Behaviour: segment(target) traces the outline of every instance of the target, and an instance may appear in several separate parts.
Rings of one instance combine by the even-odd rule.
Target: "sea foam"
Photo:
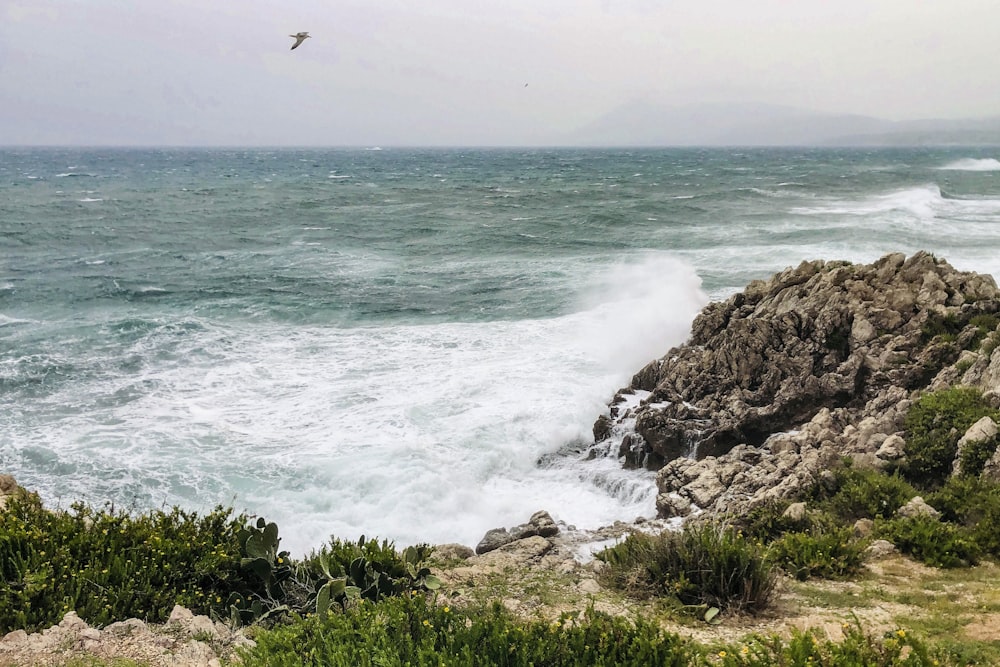
[[[682,341],[705,298],[693,269],[661,252],[611,266],[584,283],[576,311],[547,319],[344,328],[216,325],[200,320],[129,327],[127,345],[95,350],[87,366],[93,369],[91,381],[70,384],[46,397],[36,411],[61,415],[14,434],[37,467],[62,470],[60,475],[28,481],[50,496],[112,500],[128,506],[181,505],[206,509],[220,502],[266,516],[281,526],[285,546],[303,553],[331,536],[379,535],[404,544],[420,541],[476,543],[488,528],[524,522],[536,510],[548,509],[558,521],[593,527],[654,512],[655,489],[651,473],[621,470],[617,460],[585,462],[574,456],[550,456],[570,443],[588,443],[593,422],[613,393],[642,365]]]

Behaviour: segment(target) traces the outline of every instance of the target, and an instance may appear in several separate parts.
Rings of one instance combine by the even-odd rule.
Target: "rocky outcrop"
[[[701,509],[735,511],[770,498],[786,498],[819,481],[839,458],[849,455],[862,465],[886,467],[898,464],[904,455],[903,420],[916,390],[962,383],[979,387],[988,395],[1000,395],[1000,355],[978,351],[984,333],[1000,339],[1000,333],[984,332],[982,323],[1000,310],[1000,292],[991,276],[960,271],[924,252],[908,258],[901,254],[888,255],[869,265],[818,261],[808,262],[751,285],[726,301],[708,305],[693,323],[690,340],[640,370],[618,395],[637,394],[644,397],[624,415],[633,423],[629,449],[640,447],[667,463],[657,472],[658,510],[663,518],[689,511],[683,500]],[[624,419],[609,411],[594,432],[614,433]]]
[[[114,623],[102,629],[91,627],[74,612],[68,612],[59,624],[31,635],[22,630],[16,630],[0,638],[0,665],[56,664],[52,656],[72,656],[83,662],[85,658],[104,660],[126,659],[157,666],[211,667],[220,665],[220,657],[232,657],[239,646],[253,644],[241,631],[233,631],[222,623],[214,622],[206,616],[196,615],[184,607],[175,606],[167,623],[162,626],[151,626],[138,619]]]

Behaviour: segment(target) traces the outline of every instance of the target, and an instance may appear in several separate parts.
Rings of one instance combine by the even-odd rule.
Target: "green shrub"
[[[965,476],[977,476],[981,474],[987,462],[997,450],[1000,440],[1000,433],[994,437],[979,441],[967,442],[964,446],[959,456],[959,472]]]
[[[889,518],[903,505],[918,493],[909,483],[896,475],[888,475],[876,470],[848,467],[836,470],[836,483],[832,492],[824,491],[821,486],[814,491],[819,509],[829,511],[843,521],[853,521],[863,518]]]
[[[975,316],[970,319],[970,324],[977,328],[977,332],[970,346],[973,349],[979,345],[991,332],[995,331],[1000,324],[1000,319],[994,314],[981,314]]]
[[[948,568],[971,566],[977,564],[980,554],[980,549],[970,534],[962,527],[933,518],[924,516],[909,518],[897,518],[882,524],[877,524],[877,534],[893,543],[903,552],[930,566]]]
[[[46,510],[34,493],[12,499],[0,516],[0,633],[15,629],[37,630],[58,622],[67,611],[74,610],[87,622],[99,626],[134,616],[152,622],[164,622],[175,603],[184,605],[201,614],[221,608],[221,603],[234,591],[250,593],[252,589],[240,571],[237,535],[246,519],[219,508],[203,517],[174,508],[171,512],[157,511],[135,517],[110,507],[97,511],[77,503],[67,512]]]
[[[300,611],[310,610],[321,613],[327,610],[332,601],[345,606],[350,599],[364,599],[374,602],[386,597],[438,589],[441,583],[425,564],[432,550],[427,544],[407,547],[401,554],[390,541],[366,540],[363,535],[357,542],[343,541],[334,537],[317,552],[310,554],[297,571],[297,580],[308,592],[307,606],[300,607]]]
[[[963,325],[959,320],[955,314],[951,313],[943,316],[936,313],[930,313],[921,329],[921,342],[926,343],[935,338],[939,338],[945,341],[952,341],[962,329]]]
[[[786,667],[811,665],[837,667],[918,667],[941,664],[932,655],[926,646],[903,630],[887,632],[879,638],[863,631],[858,623],[844,626],[844,638],[838,643],[825,638],[815,631],[793,631],[792,637],[786,641],[776,636],[766,637],[754,636],[741,645],[731,645],[725,649],[715,652],[716,663],[728,667]]]
[[[984,416],[989,416],[997,420],[998,415],[978,390],[966,387],[953,387],[924,395],[913,404],[906,415],[904,425],[907,432],[905,451],[907,459],[904,469],[905,476],[913,483],[924,488],[940,487],[951,472],[953,461],[957,453],[957,442],[971,425]]]
[[[787,500],[772,500],[755,506],[741,516],[731,518],[732,525],[748,539],[765,543],[769,543],[787,533],[804,530],[809,527],[810,521],[808,517],[800,520],[795,520],[783,515],[791,503]]]
[[[1000,484],[982,480],[976,477],[957,476],[949,478],[945,485],[938,491],[928,495],[926,499],[929,504],[942,513],[942,519],[958,524],[966,528],[977,545],[982,551],[995,557],[1000,557]]]
[[[364,602],[350,605],[342,612],[316,615],[255,634],[256,646],[240,651],[244,667],[394,665],[472,667],[549,665],[555,667],[564,665],[683,666],[695,664],[699,652],[690,642],[639,618],[635,623],[590,610],[581,619],[566,615],[554,622],[519,620],[498,603],[488,609],[472,613],[430,603],[421,595],[385,599],[377,603]]]
[[[670,596],[689,606],[706,606],[710,608],[756,611],[765,608],[770,601],[775,586],[775,575],[762,543],[750,541],[728,526],[704,523],[693,525],[689,524],[680,532],[669,531],[656,535],[633,533],[622,542],[596,555],[608,565],[600,575],[605,583],[639,596]]]
[[[848,526],[814,529],[808,532],[788,532],[770,545],[770,555],[774,563],[799,580],[805,580],[812,577],[829,578],[842,578],[860,571],[864,561],[865,542],[859,540],[854,537],[852,528]]]

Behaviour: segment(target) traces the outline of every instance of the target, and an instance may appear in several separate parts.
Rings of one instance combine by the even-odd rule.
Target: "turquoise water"
[[[816,258],[868,261],[890,251],[930,250],[961,269],[1000,274],[1000,150],[955,149],[471,150],[137,150],[1,149],[0,158],[0,467],[56,504],[82,499],[140,508],[177,504],[200,511],[221,503],[276,519],[291,549],[312,549],[330,535],[376,534],[400,541],[474,542],[490,527],[524,521],[537,508],[582,527],[653,514],[654,489],[649,473],[620,471],[615,461],[581,461],[576,455],[546,456],[588,440],[590,427],[612,393],[646,362],[682,342],[699,307],[789,265]]]

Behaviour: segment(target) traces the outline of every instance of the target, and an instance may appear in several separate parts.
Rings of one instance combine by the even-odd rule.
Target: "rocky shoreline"
[[[629,386],[622,388],[594,425],[595,449],[616,451],[623,465],[651,465],[657,469],[657,510],[660,517],[686,516],[692,512],[739,514],[768,500],[788,498],[820,480],[835,461],[848,456],[857,464],[884,469],[903,462],[903,420],[916,392],[960,384],[981,390],[994,404],[1000,401],[1000,339],[995,316],[1000,310],[1000,292],[991,276],[954,270],[947,262],[926,253],[888,255],[869,265],[818,261],[801,263],[764,281],[756,281],[726,301],[708,305],[693,323],[690,340],[638,371]],[[995,453],[982,473],[989,478],[1000,477],[1000,453]],[[980,424],[977,428],[995,432],[996,424]],[[985,337],[984,345],[975,352],[972,343]]]
[[[616,395],[594,425],[590,456],[614,456],[626,467],[644,466],[657,470],[657,520],[617,524],[595,531],[575,531],[541,510],[520,526],[490,530],[477,546],[440,545],[434,557],[451,563],[443,577],[455,591],[465,582],[481,582],[518,564],[569,577],[582,600],[601,591],[595,576],[602,564],[588,562],[586,546],[619,539],[633,530],[663,530],[692,515],[707,517],[740,514],[767,501],[791,498],[831,475],[830,469],[847,456],[857,465],[887,470],[900,465],[905,456],[903,419],[918,392],[960,385],[972,387],[1000,407],[1000,291],[991,276],[959,271],[928,253],[888,255],[869,265],[819,261],[807,262],[750,285],[724,302],[712,303],[695,319],[689,340],[641,369]],[[134,619],[98,631],[69,613],[59,625],[32,636],[17,630],[0,639],[0,664],[18,664],[18,656],[38,661],[57,644],[98,656],[136,657],[154,664],[213,665],[248,639],[178,606],[167,625],[154,631]],[[986,417],[966,432],[966,442],[994,437],[998,426]],[[981,475],[1000,481],[1000,449],[992,454]],[[6,496],[20,492],[12,477],[0,475],[0,511]],[[502,602],[521,613],[533,613],[514,598]],[[923,511],[916,498],[907,511]],[[101,649],[102,640],[118,648]],[[144,648],[127,648],[135,640]]]

